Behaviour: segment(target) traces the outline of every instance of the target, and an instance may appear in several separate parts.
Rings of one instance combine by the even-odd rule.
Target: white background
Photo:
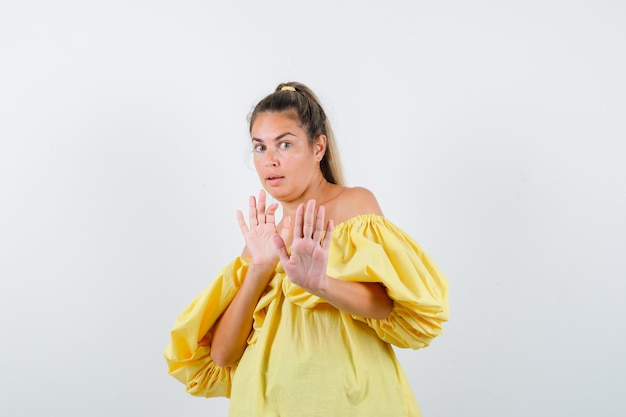
[[[167,373],[162,353],[175,317],[243,247],[235,214],[260,187],[250,162],[246,118],[253,105],[282,81],[295,80],[308,84],[319,95],[335,126],[349,184],[368,187],[376,194],[387,217],[418,239],[450,279],[451,322],[427,350],[398,352],[425,417],[624,416],[626,408],[621,397],[626,384],[624,308],[626,268],[626,7],[622,1],[310,1],[0,1],[0,415],[5,416],[226,416],[228,400],[193,398]]]

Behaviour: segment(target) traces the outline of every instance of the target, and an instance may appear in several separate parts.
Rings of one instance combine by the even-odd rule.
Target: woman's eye
[[[265,150],[265,149],[264,145],[259,144],[253,147],[254,152],[261,152]]]
[[[291,147],[291,143],[287,142],[282,142],[279,144],[279,148],[282,150],[286,149],[290,147]]]

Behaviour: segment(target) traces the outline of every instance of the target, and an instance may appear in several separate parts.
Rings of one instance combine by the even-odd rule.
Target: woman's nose
[[[276,151],[267,149],[266,154],[266,158],[265,165],[268,166],[278,166],[278,155]]]

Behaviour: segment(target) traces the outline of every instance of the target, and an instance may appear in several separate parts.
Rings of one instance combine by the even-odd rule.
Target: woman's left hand
[[[328,254],[333,226],[332,219],[326,225],[324,221],[325,210],[323,205],[316,208],[316,200],[310,200],[306,205],[302,204],[297,207],[293,232],[293,238],[290,255],[288,254],[283,239],[277,235],[273,237],[283,268],[291,281],[311,293],[316,294],[323,290],[328,280],[326,273]]]

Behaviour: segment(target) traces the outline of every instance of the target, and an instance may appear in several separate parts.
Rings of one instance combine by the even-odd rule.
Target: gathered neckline
[[[369,213],[367,214],[362,214],[354,216],[339,223],[335,225],[335,229],[355,223],[362,221],[377,220],[383,220],[387,219],[382,215]]]

